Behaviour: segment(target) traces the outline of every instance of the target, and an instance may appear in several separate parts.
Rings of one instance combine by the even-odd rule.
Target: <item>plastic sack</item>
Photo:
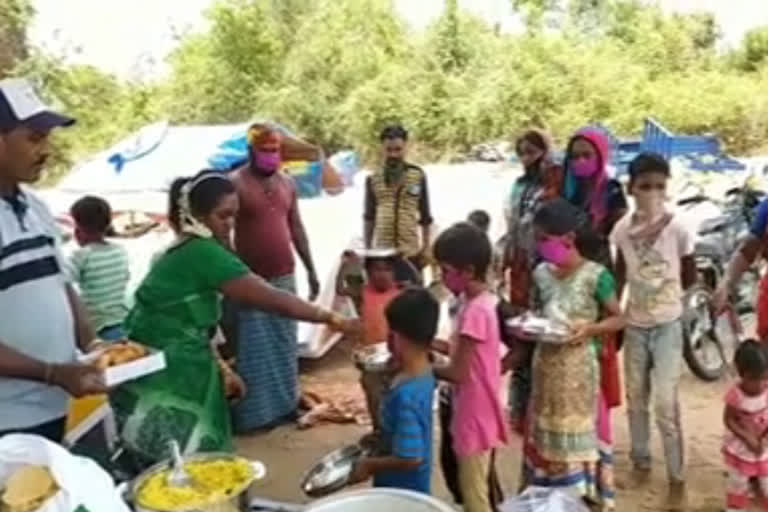
[[[35,512],[131,512],[117,491],[114,482],[107,472],[90,459],[74,456],[62,447],[39,436],[20,434],[11,434],[0,438],[0,483],[5,482],[13,472],[25,465],[35,465],[47,467],[60,490]]]
[[[579,499],[561,490],[553,488],[537,487],[533,486],[528,488],[521,494],[508,500],[499,507],[499,512],[589,512],[589,508]]]
[[[341,176],[343,181],[346,186],[352,186],[354,182],[354,177],[360,170],[360,161],[357,153],[353,151],[342,151],[335,154],[329,158],[329,163]]]

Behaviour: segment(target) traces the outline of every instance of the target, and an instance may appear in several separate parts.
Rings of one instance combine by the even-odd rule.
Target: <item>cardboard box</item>
[[[164,352],[154,350],[147,348],[148,352],[146,356],[130,362],[107,368],[104,372],[104,376],[105,382],[108,387],[115,387],[123,383],[133,380],[164,370],[166,367],[166,361]],[[108,349],[103,349],[80,357],[80,361],[86,364],[93,363]]]

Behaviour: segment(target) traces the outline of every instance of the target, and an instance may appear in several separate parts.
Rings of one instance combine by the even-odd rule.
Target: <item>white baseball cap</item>
[[[24,124],[37,131],[48,131],[53,128],[70,126],[75,123],[75,119],[56,112],[44,103],[37,94],[29,80],[22,78],[13,78],[11,79],[0,80],[0,132],[12,130],[18,126]]]

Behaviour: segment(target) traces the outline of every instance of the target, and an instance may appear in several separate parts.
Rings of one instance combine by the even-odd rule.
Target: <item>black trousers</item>
[[[446,486],[453,497],[455,503],[461,505],[463,501],[458,474],[458,462],[453,447],[453,441],[450,428],[453,411],[452,393],[448,388],[442,388],[439,395],[439,417],[441,430],[440,463]],[[489,486],[490,502],[494,505],[499,505],[503,500],[503,492],[495,468],[495,453],[492,454],[488,478]]]
[[[0,432],[0,437],[9,434],[25,434],[38,435],[56,443],[61,443],[64,438],[67,418],[63,417],[49,422],[31,427],[20,429],[14,429]]]

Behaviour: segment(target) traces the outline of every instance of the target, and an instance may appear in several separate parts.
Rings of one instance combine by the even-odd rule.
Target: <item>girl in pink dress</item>
[[[768,469],[768,445],[765,439],[768,428],[768,353],[762,345],[754,340],[747,340],[740,345],[736,352],[734,360],[739,376],[739,382],[730,389],[725,398],[726,404],[724,418],[726,428],[722,449],[728,472],[727,493],[727,507],[729,511],[746,510],[749,506],[750,479],[756,479],[766,500],[763,508],[768,511]]]

